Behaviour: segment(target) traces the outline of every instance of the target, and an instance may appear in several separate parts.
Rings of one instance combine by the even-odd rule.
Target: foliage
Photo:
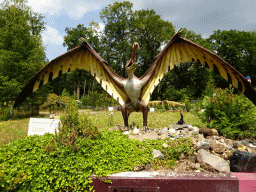
[[[188,96],[184,95],[182,103],[183,102],[185,104],[185,108],[188,113],[192,108],[192,105],[190,100]]]
[[[167,167],[172,167],[176,164],[175,161],[180,158],[181,153],[188,155],[193,153],[189,139],[179,139],[175,141],[165,140],[144,140],[143,142],[133,139],[128,139],[127,136],[117,131],[109,131],[105,129],[102,132],[101,138],[96,140],[89,138],[80,138],[77,140],[78,152],[73,152],[71,148],[64,145],[59,145],[54,141],[55,136],[48,133],[42,136],[30,136],[20,139],[14,140],[7,144],[0,147],[0,190],[7,191],[11,190],[16,191],[78,191],[93,191],[91,175],[95,173],[98,179],[111,173],[116,173],[124,171],[134,171],[134,166],[142,166],[152,162],[154,167],[160,166]],[[165,155],[165,159],[161,160],[153,159],[152,148],[160,150]],[[167,148],[163,147],[162,143],[166,143],[169,147]],[[111,182],[108,179],[104,182]]]
[[[10,119],[11,118],[10,113],[10,109],[6,107],[2,108],[0,108],[0,120],[6,121]]]
[[[237,95],[233,94],[233,89],[229,90],[229,89],[224,90],[217,88],[214,94],[210,96],[206,96],[202,102],[206,110],[202,113],[197,113],[203,122],[207,123],[208,127],[211,127],[216,129],[223,135],[233,139],[248,137],[256,137],[255,131],[256,129],[255,125],[256,121],[255,116],[256,114],[255,107],[244,95],[240,94]]]
[[[93,139],[97,139],[100,137],[100,133],[98,131],[97,127],[96,127],[92,124],[90,119],[86,116],[79,117],[78,108],[76,101],[72,100],[68,103],[67,104],[65,109],[66,113],[64,116],[61,116],[61,126],[59,126],[59,132],[56,136],[56,140],[59,144],[64,145],[71,147],[73,151],[78,151],[79,149],[76,144],[77,139],[80,137],[88,137]]]
[[[97,92],[95,91],[96,92],[91,92],[90,95],[86,95],[82,96],[81,100],[84,106],[103,107],[111,106],[118,105],[120,104],[108,94],[106,92],[102,93]]]
[[[47,108],[51,106],[57,104],[55,103],[59,100],[59,96],[55,95],[57,94],[51,93],[49,95],[48,93],[47,99],[43,105],[40,107],[45,108]]]
[[[209,37],[206,41],[210,42],[211,46],[216,53],[235,68],[242,74],[245,76],[250,75],[253,81],[256,77],[254,74],[256,74],[254,65],[256,61],[255,52],[256,54],[256,36],[254,32],[234,30],[225,31],[227,30],[220,31],[222,30],[216,30]],[[218,87],[222,87],[225,88],[229,85],[224,79],[215,78]],[[223,83],[225,87],[221,86]]]
[[[159,52],[162,45],[166,43],[171,39],[172,35],[174,35],[175,31],[174,27],[171,22],[163,20],[160,15],[156,14],[156,13],[153,9],[149,10],[136,10],[133,14],[132,27],[131,31],[132,35],[132,42],[138,42],[140,46],[137,52],[136,56],[139,62],[139,65],[136,70],[135,74],[139,77],[143,75],[153,62],[154,58]]]
[[[12,0],[8,1],[4,1],[1,5],[0,18],[1,18],[0,25],[0,32],[1,36],[0,41],[0,89],[2,96],[0,99],[3,102],[14,101],[21,89],[30,78],[45,64],[44,61],[45,56],[41,38],[41,33],[44,29],[44,23],[42,20],[43,17],[39,14],[32,12],[30,8],[26,4],[26,0]],[[13,6],[9,4],[14,3]]]

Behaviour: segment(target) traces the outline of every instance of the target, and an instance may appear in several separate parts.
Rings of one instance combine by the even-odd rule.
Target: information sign
[[[58,127],[60,120],[58,119],[52,119],[34,118],[30,118],[28,133],[28,136],[33,135],[43,135],[48,132],[54,134],[56,129],[57,133],[58,131]]]

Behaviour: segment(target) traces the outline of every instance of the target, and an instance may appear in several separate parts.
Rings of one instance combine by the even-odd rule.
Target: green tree
[[[0,15],[0,32],[1,36],[0,41],[0,87],[2,96],[1,97],[0,102],[11,101],[11,109],[13,102],[21,90],[28,81],[38,70],[44,66],[44,57],[45,59],[44,47],[42,46],[42,42],[40,32],[44,30],[44,23],[42,20],[43,17],[39,14],[32,12],[30,8],[26,4],[27,0],[10,0],[0,4],[1,8]]]
[[[174,35],[175,31],[174,27],[171,22],[162,20],[160,14],[158,16],[154,10],[146,10],[142,9],[134,12],[133,14],[134,16],[132,22],[133,31],[132,32],[132,42],[138,42],[140,46],[138,52],[137,57],[139,61],[139,65],[136,71],[136,75],[140,76],[143,75],[150,66],[154,58],[160,51],[161,45],[167,43],[173,35]]]
[[[104,46],[104,52],[103,56],[109,63],[112,68],[118,73],[123,76],[125,76],[125,69],[126,61],[130,58],[132,49],[132,32],[133,28],[132,25],[133,15],[132,8],[133,4],[128,1],[122,2],[116,2],[112,5],[109,5],[102,9],[100,16],[103,21],[105,25],[104,34],[102,38],[102,42]]]
[[[216,53],[240,72],[244,76],[250,75],[254,79],[256,79],[255,74],[256,70],[254,66],[256,62],[256,37],[255,32],[248,32],[244,31],[234,30],[225,31],[217,30],[207,39],[210,43],[213,49]],[[224,83],[227,88],[228,83],[221,79],[215,79],[218,87],[219,86]]]

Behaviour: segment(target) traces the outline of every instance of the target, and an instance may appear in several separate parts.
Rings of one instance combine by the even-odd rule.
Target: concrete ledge
[[[178,192],[180,191],[185,192],[199,192],[197,191],[208,192],[206,191],[217,192],[237,192],[241,191],[256,192],[256,173],[209,173],[211,172],[197,173],[185,172],[181,173],[173,172],[169,173],[147,172],[121,172],[123,173],[112,174],[105,178],[111,180],[113,184],[108,184],[101,181],[97,179],[95,175],[92,176],[94,188],[96,192],[119,192],[123,191],[128,192]]]

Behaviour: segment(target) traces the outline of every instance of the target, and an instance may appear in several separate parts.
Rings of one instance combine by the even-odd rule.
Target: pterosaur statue
[[[54,59],[34,75],[29,81],[17,98],[14,107],[16,107],[28,96],[45,84],[51,81],[62,74],[78,69],[83,69],[90,72],[107,92],[120,103],[125,126],[128,126],[128,120],[129,114],[133,111],[142,111],[143,115],[143,126],[147,128],[148,103],[150,99],[150,96],[165,74],[178,65],[185,62],[191,62],[195,61],[199,62],[204,66],[212,70],[220,75],[235,87],[239,89],[246,96],[256,105],[256,91],[246,79],[235,69],[225,61],[215,54],[185,38],[180,36],[180,29],[171,39],[165,47],[154,59],[152,64],[145,74],[139,78],[134,75],[137,64],[135,60],[136,51],[139,45],[135,42],[133,45],[133,50],[131,58],[127,62],[125,68],[129,78],[124,78],[115,73],[105,60],[100,57],[88,43],[86,40],[79,46]]]

